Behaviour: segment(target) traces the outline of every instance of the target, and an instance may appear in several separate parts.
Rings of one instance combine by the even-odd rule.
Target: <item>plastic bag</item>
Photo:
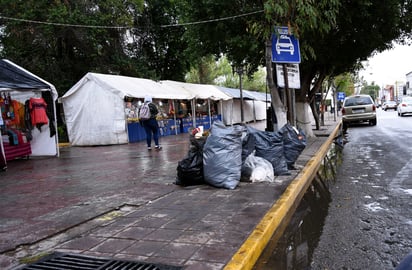
[[[279,131],[282,135],[283,139],[283,143],[285,156],[288,168],[292,169],[295,162],[299,156],[306,146],[306,137],[302,130],[298,130],[289,124],[285,124]]]
[[[261,157],[267,160],[272,164],[274,175],[289,175],[288,167],[284,153],[283,140],[281,133],[275,132],[261,131],[254,128],[247,126],[249,133],[253,135],[255,139],[255,144],[256,156]]]
[[[183,160],[179,161],[177,168],[177,178],[175,184],[185,186],[198,185],[205,184],[203,172],[203,148],[206,141],[207,137],[194,138],[196,137],[190,135],[190,148],[187,155]]]
[[[231,189],[235,189],[240,180],[242,161],[242,127],[240,126],[227,127],[220,121],[215,121],[211,129],[211,133],[206,142],[203,151],[203,169],[205,182],[213,186]]]
[[[264,158],[255,156],[255,151],[253,151],[246,159],[242,166],[242,178],[246,177],[252,182],[274,182],[274,176],[272,164]]]
[[[242,162],[244,162],[249,155],[254,151],[255,147],[255,140],[253,136],[248,132],[247,128],[243,127],[242,134]]]

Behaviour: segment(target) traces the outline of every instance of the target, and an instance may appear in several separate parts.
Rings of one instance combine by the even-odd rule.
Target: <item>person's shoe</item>
[[[155,146],[155,150],[161,150],[163,148],[161,146],[157,145]]]
[[[147,150],[150,151],[153,149],[149,146],[148,148],[147,146]]]

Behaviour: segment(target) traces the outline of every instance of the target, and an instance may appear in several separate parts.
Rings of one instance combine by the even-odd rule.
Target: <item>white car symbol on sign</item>
[[[276,50],[277,54],[281,54],[279,53],[283,51],[285,52],[289,52],[292,56],[294,53],[294,46],[292,43],[291,38],[286,35],[279,35],[276,42]]]

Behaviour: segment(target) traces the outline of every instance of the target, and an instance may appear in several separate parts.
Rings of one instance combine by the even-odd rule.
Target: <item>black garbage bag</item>
[[[294,164],[299,156],[306,146],[307,142],[306,141],[306,137],[303,131],[299,129],[299,130],[295,129],[292,125],[286,124],[278,131],[282,134],[283,140],[284,152],[288,168],[289,169],[294,169]]]
[[[206,141],[207,137],[195,138],[192,134],[190,137],[190,148],[186,157],[178,162],[177,171],[177,178],[175,184],[184,186],[188,186],[205,184],[203,172],[203,148]]]
[[[242,163],[246,162],[245,161],[255,149],[255,139],[253,135],[249,133],[246,127],[243,127],[242,134]]]
[[[273,167],[273,171],[274,175],[289,175],[288,167],[284,153],[284,149],[282,133],[277,132],[261,131],[252,127],[248,126],[247,128],[249,133],[255,138],[255,147],[256,153],[254,154],[258,157],[261,157],[267,160],[271,163]]]
[[[205,144],[203,154],[203,169],[205,182],[213,186],[229,189],[235,189],[240,181],[242,161],[242,126],[237,126],[227,127],[220,121],[215,121],[211,129],[211,133]]]

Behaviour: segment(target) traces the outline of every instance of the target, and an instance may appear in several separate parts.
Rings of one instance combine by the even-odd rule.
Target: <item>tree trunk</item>
[[[297,127],[302,130],[305,134],[307,138],[314,137],[316,137],[314,133],[313,133],[311,116],[310,115],[310,107],[308,103],[306,102],[296,102],[296,115]]]
[[[267,81],[269,90],[270,90],[272,102],[272,107],[276,116],[277,122],[278,124],[274,123],[274,131],[276,131],[284,126],[287,122],[287,112],[285,107],[280,98],[279,94],[278,89],[275,82],[273,77],[272,56],[272,43],[271,39],[267,39],[266,41],[265,58],[267,74]]]

